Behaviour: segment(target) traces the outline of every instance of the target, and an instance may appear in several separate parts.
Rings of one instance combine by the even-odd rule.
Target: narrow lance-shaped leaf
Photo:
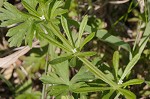
[[[48,5],[54,0],[47,0],[45,4]]]
[[[68,12],[68,10],[66,9],[59,8],[55,11],[54,16],[56,17],[64,14]]]
[[[67,20],[62,16],[61,15],[61,20],[62,26],[66,34],[68,39],[72,46],[74,46],[74,45],[73,41],[72,36],[68,28]]]
[[[84,40],[82,44],[81,42],[80,49],[81,50],[82,49],[84,45],[90,41],[95,35],[94,31],[93,33],[89,34]]]
[[[22,1],[23,6],[32,14],[36,15],[37,17],[41,17],[40,16],[37,12],[37,11],[33,9],[35,8],[33,8],[28,4],[24,1]]]
[[[23,20],[18,20],[20,19],[16,20],[11,20],[3,21],[0,25],[0,27],[4,27],[8,26],[8,27],[14,24],[21,22]],[[1,15],[0,14],[0,16],[1,16]]]
[[[138,53],[142,53],[142,52],[144,49],[149,39],[150,35],[150,22],[148,22],[148,25],[147,23],[146,28],[142,38],[140,41],[139,46],[140,46],[139,51]]]
[[[84,88],[79,88],[75,90],[73,90],[73,92],[78,93],[85,93],[90,92],[103,91],[113,89],[112,87],[82,87]]]
[[[119,62],[119,52],[117,51],[115,51],[113,55],[113,64],[115,71],[116,78],[118,78],[118,74]]]
[[[140,54],[136,54],[138,55],[135,55],[131,61],[129,62],[124,71],[120,79],[121,80],[123,80],[126,76],[131,70],[138,61],[139,60],[141,55]]]
[[[29,24],[31,26],[28,28],[27,33],[26,33],[25,42],[26,44],[28,44],[29,46],[32,47],[32,42],[34,37],[34,35],[36,33],[36,30],[34,29],[35,28],[34,21],[31,20],[28,21]],[[30,22],[29,22],[30,21]]]
[[[42,38],[46,40],[50,43],[62,49],[67,52],[71,51],[70,50],[66,48],[66,47],[56,40],[48,36],[47,34],[43,33],[39,33],[39,34]]]
[[[130,80],[122,84],[121,86],[126,86],[133,85],[140,84],[144,82],[144,80],[140,79],[134,79]]]
[[[64,5],[63,1],[56,1],[53,6],[51,12],[50,18],[54,19],[52,18],[56,17],[54,15],[56,14],[54,14],[56,10],[57,9],[62,6]]]
[[[110,90],[109,92],[102,97],[102,99],[110,99],[110,98],[114,92],[116,90]]]
[[[105,82],[111,86],[115,88],[118,86],[111,80],[101,71],[97,68],[90,62],[85,58],[83,58],[79,57],[79,58],[85,65],[89,70],[90,71],[97,77]]]
[[[28,4],[34,9],[36,9],[37,3],[38,5],[38,0],[21,0],[24,1]],[[48,1],[49,1],[50,0],[48,0]]]
[[[130,45],[122,40],[114,36],[109,33],[107,32],[109,31],[103,30],[98,30],[96,33],[96,37],[97,37],[101,40],[107,42],[108,42],[116,46],[119,46],[130,52],[131,50]],[[86,27],[89,28],[89,26]]]
[[[74,49],[69,43],[68,41],[62,34],[55,25],[51,22],[50,23],[50,28],[54,33],[64,44],[69,50],[70,48],[70,52],[73,48]]]
[[[47,11],[47,15],[48,19],[52,19],[51,16],[52,11],[51,13],[51,11],[53,7],[50,5],[52,4],[54,0],[49,0],[44,4],[47,5],[46,9],[47,9],[46,13]]]
[[[120,89],[122,88],[118,89],[118,91],[126,97],[126,99],[136,99],[136,98],[135,94],[128,90],[124,89]]]
[[[75,53],[74,55],[80,57],[84,57],[96,55],[96,52],[77,52],[79,53]]]
[[[77,44],[77,48],[81,47],[80,46],[82,36],[85,29],[86,23],[87,25],[88,18],[87,14],[83,19],[81,23],[79,28],[79,32]]]

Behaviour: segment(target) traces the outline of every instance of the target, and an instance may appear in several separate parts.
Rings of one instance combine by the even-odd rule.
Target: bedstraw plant
[[[99,97],[103,99],[117,98],[121,95],[127,99],[136,99],[136,95],[130,91],[128,86],[132,85],[141,84],[145,81],[141,79],[127,79],[127,77],[131,72],[132,69],[138,61],[149,39],[150,24],[148,21],[146,24],[146,28],[142,38],[141,37],[140,42],[136,47],[137,50],[132,50],[129,44],[123,41],[117,37],[109,34],[107,30],[94,28],[87,24],[88,20],[88,15],[84,15],[81,22],[72,19],[67,16],[69,9],[68,5],[70,0],[65,1],[61,0],[21,0],[21,2],[26,11],[23,12],[18,10],[16,7],[5,1],[2,8],[0,8],[0,17],[1,23],[0,27],[11,27],[7,32],[6,36],[10,37],[8,41],[10,47],[19,47],[22,45],[33,47],[33,42],[39,40],[40,44],[43,44],[40,42],[45,42],[47,47],[45,54],[46,58],[44,68],[45,71],[39,79],[43,84],[42,94],[39,94],[39,97],[33,96],[32,95],[29,97],[33,97],[36,99],[40,98],[44,99],[54,97],[57,99],[87,99],[89,93],[94,92],[101,92]],[[119,61],[120,57],[119,49],[115,51],[112,58],[112,66],[108,66],[108,68],[113,66],[113,70],[107,70],[107,73],[97,66],[99,60],[98,57],[97,52],[91,51],[85,51],[84,48],[86,44],[95,38],[121,48],[129,54],[129,60],[125,68],[122,67]],[[17,96],[17,99],[23,99],[30,95],[24,92],[24,95]],[[70,71],[72,68],[77,72],[71,76]],[[75,33],[71,30],[73,26],[79,32]],[[56,53],[56,49],[60,49],[60,53]],[[122,73],[118,72],[122,68]],[[88,35],[84,35],[86,31]],[[102,64],[98,64],[102,66]]]

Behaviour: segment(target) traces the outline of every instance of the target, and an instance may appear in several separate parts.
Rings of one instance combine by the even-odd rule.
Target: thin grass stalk
[[[41,99],[46,99],[47,95],[46,97],[46,92],[47,84],[43,84],[42,95]],[[48,59],[49,55],[48,51],[46,57],[45,70],[45,75],[47,75],[48,69]],[[49,50],[49,47],[48,48]]]

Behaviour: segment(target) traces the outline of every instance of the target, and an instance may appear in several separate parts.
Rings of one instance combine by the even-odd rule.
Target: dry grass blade
[[[145,4],[144,0],[137,0],[139,4],[140,8],[140,12],[143,13],[144,13]]]
[[[25,46],[24,48],[15,52],[14,53],[3,58],[0,58],[0,67],[3,68],[9,68],[7,67],[11,66],[11,64],[15,63],[18,59],[19,57],[27,53],[31,48],[29,46]],[[33,47],[37,45],[39,42],[40,41],[37,41],[33,43]]]
[[[109,3],[114,4],[122,4],[128,2],[130,0],[123,0],[121,1],[109,1]]]

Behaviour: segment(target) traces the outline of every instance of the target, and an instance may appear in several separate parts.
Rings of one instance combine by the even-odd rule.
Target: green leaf
[[[52,65],[60,63],[65,61],[73,57],[73,55],[65,55],[67,56],[63,56],[57,57],[57,58],[52,60],[52,61],[49,62],[49,64],[53,64]]]
[[[86,31],[90,33],[96,32],[94,33],[96,33],[96,37],[97,37],[101,40],[107,42],[108,42],[116,46],[119,46],[130,52],[131,50],[130,45],[129,44],[114,36],[108,33],[109,32],[103,29],[95,31],[91,30],[93,29],[88,25],[86,25],[85,30]],[[72,24],[76,27],[79,28],[80,23],[77,22],[73,20],[69,19],[68,18],[68,23],[71,24]]]
[[[36,7],[37,11],[41,16],[40,19],[41,17],[43,21],[44,20],[46,19],[46,21],[49,21],[50,17],[50,15],[51,9],[53,5],[52,1],[56,2],[55,1],[57,0],[35,0],[38,1],[38,5],[37,6],[39,7]],[[42,18],[42,17],[43,17],[44,18]]]
[[[10,4],[6,2],[4,4],[4,8],[0,8],[0,18],[1,24],[0,26],[3,27],[11,25],[11,27],[14,26],[13,28],[8,31],[7,36],[12,37],[9,39],[10,45],[11,46],[19,46],[21,45],[23,40],[24,40],[26,45],[27,43],[31,48],[32,44],[32,40],[34,39],[34,35],[36,31],[38,33],[40,29],[38,28],[41,28],[36,26],[40,25],[39,26],[42,24],[47,25],[47,24],[40,20],[41,14],[43,15],[43,13],[40,13],[36,11],[36,9],[39,10],[40,4],[37,7],[38,1],[36,0],[22,0],[22,3],[26,9],[27,9],[29,13],[24,13],[18,10],[17,8]],[[67,51],[67,48],[61,46],[65,46],[63,45],[67,46],[69,49],[70,52],[72,49],[72,47],[70,46],[65,38],[66,37],[60,37],[62,36],[60,32],[59,32],[57,36],[63,41],[64,45],[59,44],[58,43],[58,42],[55,43],[55,41],[58,41],[59,40],[51,39],[53,44],[54,42],[55,44],[59,45],[62,47],[61,48],[65,48],[65,51]],[[49,11],[49,6],[53,5],[51,4],[47,4],[45,9],[45,6],[42,6],[43,10],[46,10],[46,12],[50,12]],[[62,3],[63,1],[62,0],[57,7],[57,8],[62,6],[63,5]],[[52,20],[48,20],[51,21],[56,20],[54,17]],[[45,17],[46,16],[50,15],[48,14],[50,13],[46,13]],[[48,0],[47,3],[49,3],[52,1]],[[62,12],[62,9],[58,9],[59,11],[61,10]],[[50,28],[49,25],[48,28]],[[54,27],[55,29],[57,28],[55,27]],[[58,22],[58,19],[57,20]]]
[[[6,36],[10,36],[11,38],[10,37],[8,41],[10,42],[9,46],[10,44],[10,47],[15,46],[19,47],[21,44],[25,36],[26,32],[29,27],[28,23],[26,22],[24,23],[23,23],[13,28],[9,29],[9,31],[8,31]],[[25,28],[22,28],[23,27]]]
[[[70,65],[71,67],[75,67],[77,64],[77,57],[73,57],[70,61]]]
[[[21,0],[27,3],[29,5],[35,10],[38,3],[37,1],[39,0]]]
[[[22,1],[23,6],[30,12],[28,13],[30,13],[38,17],[40,17],[40,16],[37,11],[33,8],[31,7],[33,6],[31,6],[27,3],[24,1]]]
[[[138,61],[140,58],[141,54],[138,54],[134,56],[133,59],[132,58],[126,67],[120,79],[121,80],[123,80],[126,76],[131,70]]]
[[[25,41],[26,45],[28,44],[31,48],[32,46],[32,44],[34,37],[35,32],[36,34],[35,25],[34,21],[30,20],[28,21],[30,21],[29,24],[30,27],[28,29],[26,33]]]
[[[68,10],[66,9],[58,8],[55,12],[53,16],[56,16],[54,17],[61,15],[62,15],[68,12]]]
[[[14,46],[18,46],[19,47],[22,43],[22,42],[25,38],[25,43],[29,45],[31,48],[32,44],[32,41],[34,37],[34,31],[35,29],[33,25],[34,23],[33,19],[21,12],[16,8],[12,5],[6,2],[4,4],[5,9],[1,8],[0,7],[0,11],[2,11],[2,13],[0,13],[0,17],[2,22],[1,25],[1,27],[8,26],[10,25],[15,26],[13,28],[9,29],[9,30],[6,36],[9,36],[10,37],[8,41],[10,42],[10,47]]]
[[[68,27],[67,20],[62,16],[61,15],[61,20],[62,26],[66,34],[68,39],[72,46],[74,46],[74,42],[73,41],[72,36]]]
[[[70,77],[69,72],[69,66],[68,61],[64,61],[64,62],[54,65],[51,66],[54,68],[56,72],[54,72],[58,75],[59,75],[60,78],[64,80],[63,81],[67,84],[65,85],[69,85],[69,75]]]
[[[82,87],[87,87],[87,84],[84,82],[79,82],[77,83],[73,83],[72,85],[72,83],[69,85],[70,89],[71,92],[75,92],[73,91]]]
[[[86,26],[88,20],[88,16],[87,15],[85,16],[84,17],[81,23],[79,28],[79,32],[77,44],[77,48],[79,48],[81,43],[81,39],[84,31],[85,30],[85,26]]]
[[[112,99],[110,98],[111,96],[114,92],[114,90],[110,90],[109,92],[102,97],[102,99]]]
[[[8,27],[12,25],[13,27],[13,24],[20,23],[20,21],[24,21],[22,20],[18,20],[20,19],[16,20],[11,20],[3,21],[0,26],[0,27],[4,27],[8,26]]]
[[[85,38],[83,42],[84,43],[81,43],[80,47],[80,51],[82,49],[84,45],[90,41],[95,35],[94,31],[93,33],[92,33]]]
[[[54,95],[55,96],[62,95],[66,95],[69,91],[69,86],[65,85],[54,85],[56,86],[52,86],[48,87],[48,94],[52,96]]]
[[[50,4],[53,0],[46,0],[46,4]]]
[[[73,0],[66,0],[65,3],[65,4],[64,8],[69,9],[71,5],[72,1]]]
[[[6,36],[12,37],[8,40],[10,42],[10,46],[18,46],[18,47],[23,43],[21,42],[25,39],[26,44],[27,44],[31,47],[32,47],[32,43],[34,36],[35,27],[34,26],[34,21],[33,21],[29,19],[27,20],[23,23],[22,23],[17,26],[10,29],[8,30],[10,31],[8,31]]]
[[[18,12],[19,10],[11,4],[7,2],[4,2],[4,7],[11,12]]]
[[[112,89],[112,87],[82,87],[84,88],[79,88],[73,91],[73,92],[78,93],[85,93],[90,92],[103,91]]]
[[[65,83],[67,82],[63,81],[64,80],[59,77],[54,73],[50,73],[49,75],[42,75],[42,77],[40,79],[43,83],[48,84],[67,84]]]
[[[122,84],[121,86],[126,86],[133,85],[140,84],[144,82],[144,80],[140,79],[134,79],[130,80]]]
[[[139,43],[140,49],[139,47],[139,52],[137,53],[142,53],[148,41],[150,36],[150,31],[149,33],[150,29],[150,22],[148,22],[148,25],[147,23],[146,28],[142,38]]]
[[[89,71],[93,73],[96,77],[102,80],[111,86],[115,88],[117,87],[117,84],[116,84],[111,80],[101,71],[97,68],[90,62],[85,58],[78,57],[85,65],[87,68],[88,70],[89,68]]]
[[[117,46],[119,46],[130,52],[131,50],[130,45],[127,43],[126,43],[120,39],[108,33],[108,31],[104,30],[98,30],[96,34],[96,38],[97,37],[101,40],[107,42],[108,42]],[[88,26],[88,28],[89,28],[89,27]]]
[[[73,55],[80,57],[84,57],[96,55],[96,52],[78,52]]]
[[[62,44],[55,39],[51,37],[47,34],[43,33],[39,33],[39,36],[48,41],[49,43],[54,45],[62,49],[67,52],[71,51]]]
[[[126,99],[136,99],[136,98],[135,94],[130,91],[129,91],[125,89],[120,89],[122,88],[118,89],[118,91],[126,97]]]
[[[119,52],[117,51],[115,51],[113,55],[113,65],[115,70],[116,78],[118,78],[118,74],[119,62]]]
[[[52,19],[56,17],[55,14],[56,16],[55,12],[55,10],[56,12],[58,8],[64,5],[64,2],[62,1],[56,1],[53,6],[51,10],[50,18],[52,18]]]
[[[71,79],[71,83],[75,83],[80,81],[84,82],[82,81],[86,81],[93,80],[95,77],[93,74],[84,67],[81,67],[78,73]]]
[[[59,30],[57,26],[56,28],[56,24],[55,26],[51,21],[50,24],[49,24],[51,28],[50,28],[53,33],[63,42],[64,46],[66,46],[65,49],[67,47],[71,52],[73,48],[74,50],[73,46],[71,46],[69,42],[63,35]]]
[[[50,73],[46,75],[41,75],[43,76],[39,79],[41,80],[43,80],[41,81],[47,84],[62,84],[69,85],[69,70],[68,61],[65,61],[56,65],[52,65],[53,69],[54,70]]]
[[[0,8],[0,13],[1,11],[0,16],[0,20],[2,21],[1,26],[2,27],[3,27],[14,24],[22,22],[26,20],[27,18],[28,17],[17,9],[17,8],[10,4],[6,2],[4,2],[4,8]]]

